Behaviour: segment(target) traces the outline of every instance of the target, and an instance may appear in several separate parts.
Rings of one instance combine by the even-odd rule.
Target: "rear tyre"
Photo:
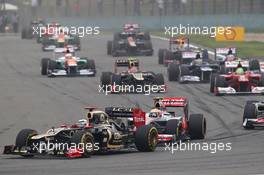
[[[221,65],[220,66],[220,74],[226,74],[227,72],[226,68],[224,64],[223,64]]]
[[[107,55],[111,55],[112,53],[112,43],[113,45],[112,41],[108,41],[107,44]]]
[[[27,30],[26,29],[22,29],[21,36],[22,39],[26,39],[27,37]]]
[[[262,72],[259,82],[259,86],[264,87],[264,74]]]
[[[164,85],[165,83],[164,82],[164,78],[163,74],[159,74],[161,73],[157,74],[156,75],[156,84],[159,85]]]
[[[158,52],[158,62],[159,64],[163,64],[164,55],[165,49],[159,49]]]
[[[213,73],[211,76],[210,81],[210,92],[213,93],[214,93],[215,86],[215,82],[216,78],[218,75]]]
[[[113,74],[112,76],[111,85],[114,85],[115,87],[121,85],[121,75]],[[120,92],[120,88],[116,88],[118,89],[115,89],[115,93],[119,93]]]
[[[168,120],[166,124],[166,134],[170,134],[175,135],[175,133],[177,137],[178,136],[179,122],[179,120],[175,119],[170,119],[172,120]]]
[[[79,131],[75,133],[74,133],[70,140],[71,145],[73,143],[77,145],[81,145],[82,143],[83,147],[84,148],[81,148],[83,152],[83,157],[90,157],[94,152],[94,139],[93,135],[89,132],[85,131]]]
[[[152,125],[144,125],[137,128],[135,135],[135,144],[138,150],[142,152],[151,152],[155,151],[158,141],[158,132],[156,128],[151,126]]]
[[[111,86],[111,79],[112,73],[110,72],[102,72],[101,79],[101,85],[102,85],[104,90],[106,90],[107,86],[108,88],[110,84]]]
[[[144,35],[144,39],[148,41],[151,40],[150,33],[149,32],[145,32]]]
[[[259,60],[253,59],[254,60],[250,60],[249,65],[249,69],[252,71],[260,71],[260,67]]]
[[[42,58],[41,63],[41,74],[43,75],[47,75],[48,71],[48,66],[50,59],[48,58]]]
[[[167,70],[168,74],[168,80],[171,81],[177,81],[179,76],[179,65],[175,63],[170,63]]]
[[[195,139],[204,139],[206,134],[206,120],[202,114],[191,114],[189,120],[189,130],[190,138],[194,140]]]
[[[18,134],[16,138],[15,146],[20,150],[22,147],[26,147],[30,146],[29,139],[30,141],[30,138],[38,134],[37,131],[30,129],[24,129],[22,130],[18,133]],[[23,154],[20,156],[27,157],[33,157],[33,155],[27,154]]]
[[[90,69],[94,71],[94,73],[93,75],[94,77],[96,73],[95,62],[96,61],[87,59],[87,65],[88,69]]]
[[[209,60],[209,56],[207,48],[206,50],[205,48],[202,52],[202,59],[205,61]]]
[[[250,102],[248,101],[245,106],[244,109],[243,119],[243,123],[244,123],[246,119],[255,119],[256,117],[256,108],[254,104],[253,105],[252,101]],[[254,129],[254,126],[247,123],[245,126],[242,126],[246,129]]]
[[[179,67],[179,75],[178,79],[180,83],[181,81],[180,82],[181,78],[181,77],[185,76],[190,75],[190,71],[188,67],[181,65]]]

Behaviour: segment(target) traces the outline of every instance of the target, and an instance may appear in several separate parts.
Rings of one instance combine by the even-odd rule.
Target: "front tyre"
[[[24,147],[29,147],[30,145],[30,139],[34,136],[38,134],[37,131],[36,131],[32,129],[22,129],[17,135],[15,145],[18,149],[19,150],[20,150]],[[33,155],[29,154],[21,154],[21,156],[26,157],[33,157]]]
[[[48,58],[42,58],[41,63],[41,74],[43,75],[47,75],[48,71],[48,66],[50,59]]]
[[[138,127],[135,136],[135,144],[138,150],[142,152],[151,152],[155,151],[158,141],[158,132],[156,128],[151,126],[152,125],[143,125],[143,126]]]
[[[82,152],[82,156],[85,157],[90,157],[94,152],[94,144],[95,144],[93,135],[89,132],[85,131],[79,131],[75,133],[74,133],[71,139],[70,140],[70,144],[73,144],[77,146],[77,148],[81,148],[78,146],[81,146]]]
[[[189,120],[189,130],[190,138],[194,140],[195,139],[204,139],[206,134],[206,121],[205,117],[201,114],[191,114]]]

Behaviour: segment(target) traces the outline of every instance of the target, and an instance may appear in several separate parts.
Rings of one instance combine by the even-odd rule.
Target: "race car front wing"
[[[94,76],[96,72],[94,71],[96,70],[88,69],[84,69],[77,71],[79,72],[73,73],[69,73],[65,70],[61,70],[57,69],[58,70],[53,70],[52,72],[51,69],[48,73],[48,77],[66,76]]]
[[[247,94],[264,94],[264,87],[252,87],[251,91],[245,92],[239,92],[234,89],[235,88],[229,87],[216,87],[215,93],[218,95],[232,95]]]

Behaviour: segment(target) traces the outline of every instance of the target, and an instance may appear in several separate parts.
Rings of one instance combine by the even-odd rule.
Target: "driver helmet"
[[[158,117],[161,115],[161,110],[160,110],[157,108],[153,108],[150,112],[149,117],[157,118]]]
[[[153,118],[157,118],[158,117],[158,113],[156,112],[150,112],[149,115],[149,117]]]
[[[80,128],[84,128],[83,127],[87,126],[88,122],[86,119],[82,119],[78,120],[79,121],[75,124]]]
[[[245,74],[244,73],[244,69],[242,67],[238,67],[236,70],[236,74],[241,75]]]
[[[106,119],[105,115],[103,114],[101,114],[100,117],[99,122],[101,123],[105,123]]]
[[[65,53],[65,58],[67,59],[71,59],[72,58],[72,54],[71,53],[67,53],[66,55]]]
[[[232,55],[233,53],[232,49],[230,48],[229,48],[227,56],[228,55]]]

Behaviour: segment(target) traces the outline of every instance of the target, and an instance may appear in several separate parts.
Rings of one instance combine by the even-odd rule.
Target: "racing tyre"
[[[120,40],[120,36],[118,32],[114,34],[114,35],[113,41],[114,40],[113,42],[118,42]]]
[[[220,66],[220,74],[227,74],[227,72],[226,68],[224,64],[223,64],[221,65]]]
[[[112,53],[112,41],[108,41],[107,44],[107,55],[111,55]]]
[[[101,85],[105,87],[103,88],[106,89],[106,85],[107,86],[111,84],[111,79],[112,73],[110,72],[102,72],[101,79]]]
[[[38,134],[37,131],[30,129],[22,129],[18,134],[16,138],[15,146],[20,150],[23,146],[24,147],[30,146],[29,139],[33,136],[34,136]],[[29,154],[23,154],[20,156],[27,157],[33,157],[33,155]]]
[[[219,76],[216,76],[215,81],[215,85],[216,89],[218,87],[227,87],[228,86],[226,81],[225,78],[225,77],[218,75]],[[218,96],[221,95],[217,92],[214,92],[217,94],[214,94]]]
[[[119,56],[118,52],[117,52],[119,48],[119,46],[118,41],[113,41],[112,50],[111,52],[112,56],[116,57]]]
[[[244,123],[246,119],[255,119],[256,117],[256,108],[254,104],[253,105],[252,101],[250,102],[248,101],[245,106],[244,110],[243,119],[243,123]],[[242,126],[246,129],[254,129],[254,126],[247,124],[244,126],[244,125]]]
[[[47,75],[48,71],[48,66],[50,59],[48,58],[42,58],[41,63],[41,74],[43,75]]]
[[[90,157],[94,152],[94,144],[95,144],[93,135],[89,132],[85,131],[79,131],[75,133],[74,133],[70,140],[71,145],[73,143],[77,145],[82,145],[80,144],[84,145],[83,148],[81,148],[83,152],[83,157]]]
[[[21,36],[22,39],[26,39],[27,37],[27,30],[26,29],[22,29]]]
[[[215,81],[217,80],[215,80],[218,75],[216,74],[212,74],[210,80],[210,92],[213,93],[214,93],[215,85]]]
[[[169,63],[164,62],[164,58],[166,58],[166,60],[172,60],[173,58],[173,53],[171,51],[167,50],[165,50],[163,59],[163,63],[167,68],[168,64]]]
[[[179,70],[180,72],[179,67],[179,65],[175,63],[170,63],[167,70],[168,72],[168,80],[171,81],[177,81],[179,77]]]
[[[205,48],[202,52],[202,58],[204,61],[209,60],[209,56],[207,48],[206,50]]]
[[[96,73],[95,62],[94,60],[89,60],[88,58],[87,62],[87,66],[88,68],[93,70],[94,72],[93,76],[95,76]]]
[[[138,128],[137,129],[135,135],[135,144],[138,150],[142,152],[151,152],[155,151],[158,141],[158,132],[156,128],[151,126],[152,125],[143,125]]]
[[[227,83],[225,79],[225,77],[219,75],[217,76],[216,77],[215,86],[218,87],[227,87]]]
[[[156,84],[159,85],[164,85],[164,78],[163,74],[159,74],[161,73],[157,74],[156,75]]]
[[[164,55],[165,51],[165,49],[159,49],[158,52],[158,62],[159,64],[163,64]]]
[[[151,50],[145,54],[147,55],[145,56],[152,56],[153,54],[153,50],[152,43],[149,41],[148,40],[145,44],[146,49]]]
[[[144,35],[144,39],[148,41],[152,38],[150,38],[150,33],[149,32],[145,32]]]
[[[178,79],[180,82],[180,78],[183,76],[190,75],[190,71],[188,67],[181,65],[179,67],[179,75]]]
[[[166,126],[166,134],[169,134],[178,136],[179,122],[179,120],[175,119],[170,119],[172,120],[168,120]]]
[[[250,60],[249,65],[249,69],[252,71],[260,71],[260,65],[258,60],[254,59],[252,60]]]
[[[113,74],[112,77],[111,84],[114,85],[114,84],[117,85],[121,85],[121,75]]]
[[[189,130],[190,138],[194,140],[195,139],[204,139],[206,134],[206,120],[202,114],[191,114],[189,118]]]
[[[264,73],[262,73],[259,81],[259,86],[264,87]]]

